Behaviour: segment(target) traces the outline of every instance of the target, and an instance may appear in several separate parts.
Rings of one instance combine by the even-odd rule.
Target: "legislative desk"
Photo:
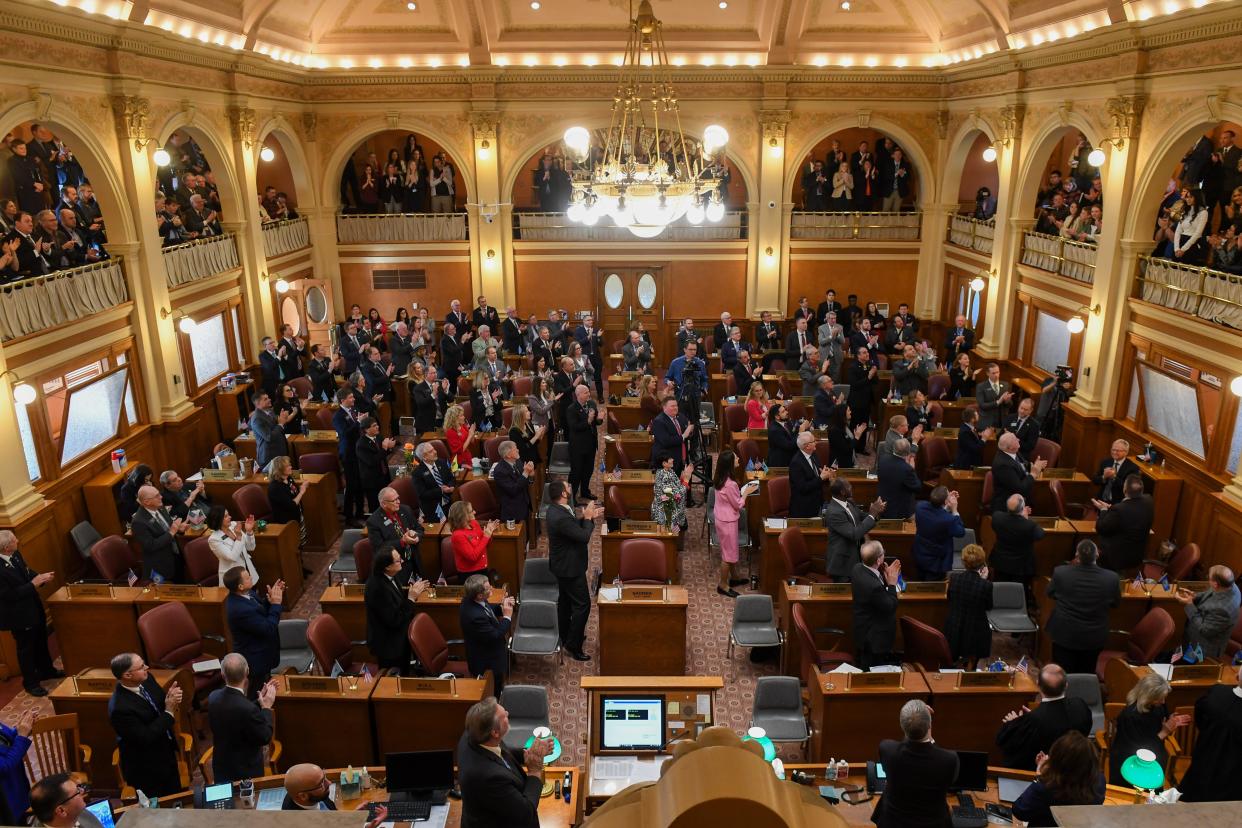
[[[1122,578],[1120,603],[1108,611],[1108,626],[1110,630],[1131,631],[1151,608],[1159,606],[1168,612],[1174,622],[1175,632],[1169,646],[1170,650],[1182,641],[1185,622],[1185,611],[1176,598],[1177,584],[1172,584],[1168,591],[1158,584],[1139,586]],[[1041,630],[1046,630],[1056,601],[1047,597],[1047,585],[1050,579],[1045,577],[1038,577],[1031,583],[1038,610],[1038,621]],[[1051,659],[1051,637],[1042,633],[1039,637],[1039,659],[1045,663]],[[1109,648],[1124,649],[1124,641],[1113,635]],[[1197,582],[1191,591],[1201,591],[1203,582]]]
[[[779,623],[785,639],[782,658],[782,673],[800,677],[802,645],[792,621],[792,606],[800,605],[807,624],[812,630],[819,628],[835,628],[843,630],[844,634],[831,649],[850,651],[853,645],[853,615],[851,585],[847,583],[816,586],[805,584],[792,585],[781,582],[777,607]],[[943,582],[907,582],[908,591],[900,595],[897,608],[897,618],[910,617],[942,630],[947,617],[947,585]],[[903,645],[899,623],[894,648],[901,652]]]
[[[1022,707],[1037,698],[1038,686],[1025,672],[985,673],[953,673],[931,672],[919,668],[930,691],[930,704],[935,712],[936,731],[940,737],[939,741],[952,749],[987,752],[991,763],[999,764],[1004,761],[1003,754],[994,741],[1005,715]],[[970,684],[972,679],[981,682],[1004,682],[999,684]]]
[[[1237,668],[1229,664],[1208,663],[1203,665],[1175,665],[1170,683],[1171,691],[1165,703],[1170,712],[1180,707],[1191,707],[1214,686],[1221,685],[1232,687],[1237,685]],[[1131,665],[1123,659],[1113,659],[1105,666],[1104,683],[1106,701],[1124,703],[1127,695],[1137,682],[1152,670],[1147,665]]]
[[[600,476],[603,482],[603,505],[609,504],[609,492],[615,488],[619,490],[622,501],[628,509],[630,519],[646,521],[651,520],[651,506],[654,496],[654,487],[655,473],[650,470],[622,470],[619,477],[611,470]]]
[[[620,405],[607,405],[607,413],[613,416],[623,432],[647,428],[653,418],[652,414],[642,408],[637,398],[622,398]],[[611,434],[617,433],[610,422],[606,422],[606,433]]]
[[[986,472],[967,469],[944,468],[938,483],[959,494],[959,513],[968,528],[979,528],[981,518],[990,512],[990,504],[981,504]],[[1078,471],[1073,471],[1072,475],[1059,479],[1066,504],[1087,502],[1091,494],[1091,483],[1089,477]],[[1035,480],[1030,506],[1034,515],[1055,516],[1057,511],[1049,485],[1050,477],[1043,476]]]
[[[659,540],[665,548],[666,571],[672,584],[681,584],[681,569],[678,548],[679,533],[665,528],[652,521],[636,521],[624,520],[618,530],[610,531],[607,525],[601,526],[602,583],[610,583],[619,574],[620,548],[623,542],[630,539],[643,538]]]
[[[258,386],[254,382],[238,383],[231,390],[226,390],[217,385],[214,396],[214,405],[220,430],[221,439],[227,442],[235,438],[242,431],[240,427],[241,423],[248,421],[253,408],[251,399]]]
[[[232,642],[225,609],[225,601],[229,591],[224,587],[179,587],[169,585],[140,591],[134,602],[138,617],[160,606],[174,601],[183,604],[187,609],[204,638],[203,646],[208,653],[220,657],[232,650]],[[172,597],[162,597],[169,589],[177,589],[179,593]],[[223,644],[207,637],[216,636],[224,639]],[[189,593],[197,590],[197,595]]]
[[[83,484],[81,489],[90,523],[98,530],[101,536],[122,535],[126,532],[118,513],[118,501],[119,489],[127,477],[141,461],[130,458],[127,466],[116,472],[110,468],[99,473]],[[158,481],[159,471],[153,471],[153,480]]]
[[[631,381],[634,377],[639,376],[638,372],[632,372],[620,371],[607,376],[604,384],[606,396],[615,396],[622,399],[625,399],[625,391]],[[663,385],[663,372],[657,374],[653,374],[656,378],[659,384]]]
[[[1034,544],[1035,576],[1051,576],[1053,569],[1073,557],[1076,545],[1082,534],[1081,522],[1053,517],[1033,517],[1044,529],[1044,536]],[[992,550],[997,540],[992,528],[992,519],[990,514],[981,518],[977,535],[977,542],[986,550]]]
[[[652,456],[652,446],[653,442],[650,433],[643,431],[629,431],[618,434],[608,434],[604,435],[605,455],[605,468],[610,471],[620,466],[617,448],[618,443],[623,444],[625,453],[635,468],[644,469],[650,467]],[[615,412],[615,407],[608,410]]]
[[[958,449],[959,427],[940,427],[929,433],[925,433],[925,437],[930,436],[938,437],[944,440],[951,463],[956,461]],[[982,453],[982,465],[991,465],[997,449],[997,439],[994,433],[992,438],[984,442]],[[919,453],[917,457],[921,460],[923,454]],[[920,464],[919,469],[921,475],[923,470]]]
[[[324,767],[358,765],[371,762],[376,755],[374,748],[370,697],[378,682],[356,677],[340,677],[280,675],[273,677],[278,692],[275,704],[275,738],[283,744],[280,762],[282,771],[298,763],[310,762]]]
[[[685,674],[688,589],[680,586],[624,586],[619,600],[615,587],[602,587],[597,594],[599,635],[598,656],[601,676],[679,676]]]
[[[336,474],[302,474],[300,478],[310,484],[301,502],[303,517],[308,535],[306,551],[325,552],[334,544],[341,532],[340,522],[336,499],[338,490]],[[259,486],[266,495],[270,480],[267,474],[257,473],[246,478],[216,481],[205,481],[206,492],[213,502],[225,505],[236,520],[243,520],[246,516],[241,514],[232,499],[233,493],[245,485],[252,484]]]
[[[510,594],[518,594],[519,586],[526,560],[528,522],[516,521],[513,529],[508,529],[504,521],[500,521],[490,539],[487,548],[488,567],[495,570],[497,583],[508,586]],[[445,522],[426,525],[424,536],[419,545],[419,558],[423,576],[434,582],[441,572],[440,544],[443,538],[451,536],[452,531]]]
[[[967,398],[963,400],[950,401],[946,400],[928,400],[929,404],[933,403],[940,406],[943,414],[938,427],[958,429],[962,422],[962,415],[967,407],[978,407],[975,398]],[[885,398],[880,403],[879,407],[872,410],[876,412],[876,427],[881,436],[887,432],[891,417],[899,414],[905,416],[908,406],[906,399],[892,400]]]
[[[1180,475],[1162,465],[1157,466],[1141,460],[1133,455],[1129,459],[1139,467],[1144,484],[1145,491],[1152,496],[1154,507],[1152,533],[1147,552],[1154,552],[1160,542],[1174,536],[1173,528],[1183,485],[1183,480]],[[1155,557],[1148,553],[1147,558]],[[1091,496],[1096,494],[1093,488]]]
[[[308,400],[302,400],[302,410],[304,418],[309,422],[313,424],[317,422],[318,411],[325,408],[334,412],[340,407],[335,401],[328,403],[316,402]],[[389,401],[382,401],[377,405],[376,415],[379,423],[382,436],[393,436],[391,425],[392,405]],[[338,389],[346,386],[338,379]]]
[[[902,740],[903,736],[899,723],[899,712],[906,702],[916,698],[930,703],[930,690],[921,672],[908,667],[900,673],[823,673],[813,666],[807,688],[810,699],[810,736],[809,759],[813,762],[822,763],[833,757],[852,762],[863,762],[877,758],[877,744],[884,739]],[[900,686],[872,686],[877,682],[885,683],[899,680]],[[950,732],[941,723],[939,732]]]
[[[339,457],[339,440],[334,430],[319,430],[315,429],[306,434],[294,434],[286,437],[290,453],[290,457],[296,467],[300,467],[301,458],[306,455],[328,453]],[[256,457],[256,444],[254,438],[249,433],[238,437],[233,440],[234,451],[240,457]]]
[[[376,681],[371,700],[376,738],[376,757],[381,762],[388,753],[428,750],[455,750],[464,728],[465,716],[470,707],[493,693],[493,680],[489,670],[483,679],[434,679],[385,677]]]
[[[766,471],[743,471],[743,483],[753,480],[759,481],[759,487],[756,493],[747,498],[748,527],[752,540],[759,538],[763,532],[765,518],[773,515],[768,488],[768,481],[773,477],[788,477],[788,468],[771,468]],[[852,489],[852,501],[857,504],[865,511],[878,495],[878,478],[860,469],[838,470],[837,475],[848,478]],[[824,502],[831,498],[829,481],[825,481],[822,486]],[[779,551],[776,565],[779,567]]]
[[[107,666],[96,666],[72,673],[49,690],[48,698],[56,714],[77,714],[81,743],[91,748],[91,759],[86,767],[92,786],[106,788],[111,787],[117,774],[112,765],[112,755],[116,745],[116,734],[108,719],[108,705],[116,685],[116,680]],[[188,718],[191,706],[188,702],[194,694],[194,680],[190,671],[153,668],[150,674],[162,688],[167,689],[175,683],[181,686],[186,701],[179,709],[177,726],[180,732],[190,733]],[[106,652],[105,660],[126,649]]]

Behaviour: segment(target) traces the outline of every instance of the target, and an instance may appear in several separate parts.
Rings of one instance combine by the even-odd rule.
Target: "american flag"
[[[138,577],[132,569],[127,571],[127,580],[128,586],[132,587],[139,581]]]

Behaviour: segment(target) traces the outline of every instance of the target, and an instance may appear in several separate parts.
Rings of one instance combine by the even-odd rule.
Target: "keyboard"
[[[376,819],[376,811],[379,806],[386,806],[388,810],[387,822],[416,822],[429,820],[432,806],[430,800],[411,800],[395,802],[371,802],[368,806],[368,820]]]
[[[972,805],[958,805],[951,808],[953,828],[983,828],[988,824],[986,811],[982,808]]]

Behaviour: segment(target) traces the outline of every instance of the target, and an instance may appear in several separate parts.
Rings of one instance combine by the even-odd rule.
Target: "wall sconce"
[[[995,275],[993,271],[980,271],[968,284],[969,289],[976,293],[980,293],[985,289],[987,282],[985,277],[990,277]]]
[[[170,155],[165,149],[161,147],[154,152],[153,159],[158,167],[165,167],[169,165],[171,161]]]
[[[277,277],[275,280],[273,285],[277,293],[282,295],[288,292],[290,288],[290,285],[288,281],[282,277]],[[272,275],[265,272],[260,274],[260,278],[265,281],[272,281]]]
[[[270,147],[264,146],[260,151],[259,156],[262,161],[266,163],[273,161],[275,157],[275,151]]]
[[[10,370],[5,370],[0,377],[7,376],[11,377],[15,381],[13,387],[13,397],[15,402],[20,405],[26,406],[34,402],[36,395],[35,388],[27,383],[18,381],[16,375]]]
[[[1237,396],[1242,397],[1242,375],[1234,378],[1230,381],[1230,391]]]
[[[490,153],[490,143],[488,139],[481,140],[481,142],[479,147],[478,154],[481,159],[485,159],[489,157]]]
[[[1107,159],[1103,150],[1097,147],[1092,149],[1088,156],[1088,163],[1093,167],[1101,167]]]
[[[782,154],[782,148],[777,138],[774,136],[769,139],[768,145],[769,147],[769,152],[772,157],[780,157]]]
[[[196,322],[190,317],[182,312],[178,311],[175,315],[175,321],[177,326],[181,332],[188,334],[192,333],[196,327]],[[161,320],[174,316],[174,312],[161,306],[160,311]]]
[[[496,265],[496,254],[495,250],[489,248],[485,254],[485,265],[490,268],[494,268]]]
[[[1099,315],[1101,311],[1101,305],[1097,303],[1094,307],[1082,306],[1078,309],[1077,314],[1066,322],[1067,328],[1071,334],[1080,334],[1085,328],[1085,321],[1081,314],[1084,312],[1094,315]]]
[[[982,154],[983,160],[988,163],[993,163],[996,161],[998,154],[997,150],[994,145],[989,145],[984,150]]]

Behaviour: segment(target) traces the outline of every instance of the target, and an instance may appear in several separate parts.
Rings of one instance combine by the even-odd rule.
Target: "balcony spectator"
[[[260,204],[272,220],[276,220],[278,210],[277,195],[277,189],[270,185],[265,188],[260,200]]]
[[[0,200],[0,237],[7,236],[13,232],[18,213],[18,206],[15,200],[7,198]]]
[[[258,203],[258,213],[261,223],[265,225],[272,222],[274,220],[266,208],[263,196],[260,193],[257,197]]]
[[[994,217],[997,207],[996,200],[988,187],[981,187],[977,192],[975,200],[975,209],[972,217],[978,221],[989,221]]]
[[[365,164],[358,185],[358,201],[361,214],[374,214],[380,212],[379,207],[380,200],[379,191],[379,185],[375,169],[369,164]]]
[[[1205,264],[1208,252],[1208,243],[1204,234],[1208,220],[1208,210],[1203,206],[1201,192],[1196,189],[1184,189],[1181,196],[1184,206],[1179,219],[1174,226],[1162,251],[1162,256],[1185,264],[1195,266]],[[1170,221],[1171,225],[1174,212],[1171,212]]]
[[[1059,190],[1051,194],[1048,206],[1041,206],[1038,213],[1036,232],[1048,235],[1059,235],[1064,222],[1071,215],[1071,208],[1067,205],[1064,193]]]
[[[853,209],[854,177],[848,162],[841,162],[832,179],[831,204],[833,211],[846,212]]]
[[[403,208],[406,213],[423,213],[428,211],[430,196],[430,185],[427,167],[420,147],[415,147],[405,165],[404,173],[405,197]]]
[[[811,163],[811,169],[803,176],[802,183],[804,194],[804,210],[816,212],[826,211],[829,206],[829,183],[828,178],[824,171],[824,162],[814,159]]]
[[[207,208],[202,194],[196,193],[190,197],[190,208],[182,219],[187,232],[187,236],[192,239],[204,238],[223,234],[218,219],[217,211]]]
[[[421,159],[424,153],[415,133],[410,133],[407,137],[402,150],[402,160],[404,164],[404,169],[408,170],[411,162],[415,157]]]
[[[455,192],[454,185],[454,172],[443,153],[439,153],[433,159],[433,165],[430,178],[432,213],[453,213]]]
[[[905,160],[903,151],[899,148],[894,148],[891,154],[891,163],[883,166],[888,168],[881,171],[880,189],[883,199],[880,208],[882,212],[896,213],[901,211],[903,202],[909,194],[911,176],[909,163]]]
[[[56,232],[54,250],[59,250],[65,261],[67,267],[76,267],[96,262],[108,257],[101,250],[98,245],[91,242],[88,237],[79,230],[77,216],[71,209],[63,208],[60,212],[60,226]]]
[[[1085,192],[1089,190],[1094,180],[1098,178],[1098,170],[1089,163],[1089,156],[1094,148],[1086,136],[1080,133],[1074,152],[1069,162],[1070,166],[1070,177],[1075,183],[1076,189],[1081,192]]]
[[[1054,169],[1049,174],[1047,187],[1041,190],[1038,195],[1038,206],[1046,208],[1051,205],[1053,195],[1062,191],[1062,177],[1060,169]]]
[[[8,169],[11,185],[15,188],[17,200],[21,209],[34,215],[46,207],[46,184],[41,170],[35,158],[31,157],[26,143],[15,137],[9,144],[12,155],[8,160]]]
[[[862,165],[855,174],[854,204],[853,209],[860,212],[869,212],[877,208],[881,201],[879,194],[880,190],[878,171],[873,162],[873,158],[869,156],[862,161]]]
[[[16,270],[24,277],[45,275],[53,270],[46,256],[52,244],[37,241],[34,235],[35,229],[34,220],[29,212],[21,211],[18,215],[13,232],[5,238],[6,244],[14,241],[18,244],[13,250],[16,260]]]
[[[395,164],[388,164],[385,168],[384,175],[379,184],[379,198],[383,206],[383,212],[392,214],[401,212],[405,198],[405,191],[404,184]]]
[[[1224,235],[1210,236],[1209,241],[1212,251],[1212,268],[1236,275],[1242,275],[1242,234],[1237,233],[1239,232],[1231,225],[1225,229]]]

